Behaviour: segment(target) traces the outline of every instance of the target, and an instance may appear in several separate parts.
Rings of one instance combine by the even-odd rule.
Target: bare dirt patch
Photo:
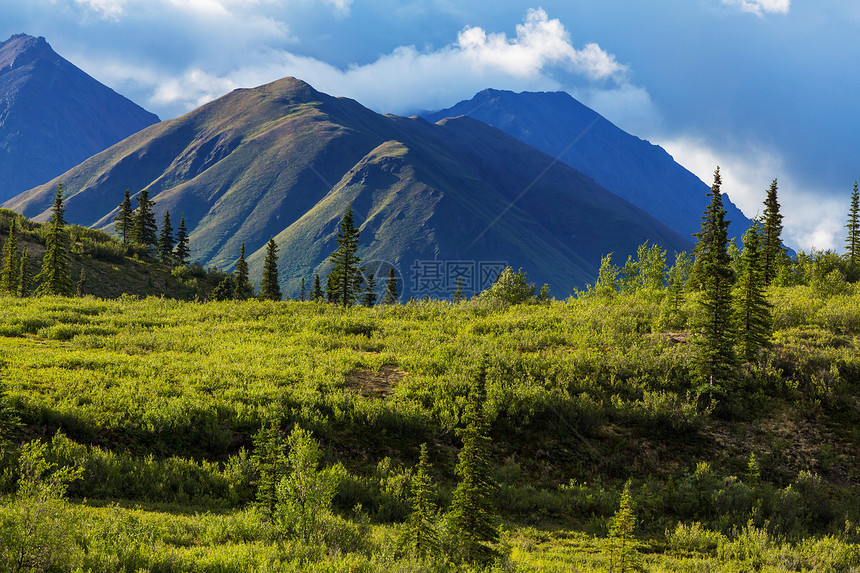
[[[392,393],[394,387],[407,373],[395,365],[385,364],[380,367],[378,371],[360,368],[354,370],[347,375],[346,385],[363,396],[371,398],[384,399]]]

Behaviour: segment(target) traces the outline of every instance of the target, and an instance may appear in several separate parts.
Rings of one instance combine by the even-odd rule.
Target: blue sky
[[[709,183],[715,165],[720,164],[726,193],[750,216],[756,215],[772,178],[779,177],[787,243],[796,249],[842,249],[844,220],[853,183],[859,178],[860,4],[853,0],[814,2],[779,0],[548,0],[537,2],[416,0],[29,0],[0,7],[0,39],[18,32],[44,36],[56,51],[101,81],[167,120],[238,87],[251,87],[289,75],[304,79],[323,92],[352,97],[378,112],[405,113],[447,107],[487,87],[516,90],[566,90],[626,130],[665,147],[677,160]]]

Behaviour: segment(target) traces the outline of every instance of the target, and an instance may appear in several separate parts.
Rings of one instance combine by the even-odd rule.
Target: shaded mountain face
[[[21,34],[0,43],[0,201],[6,200],[24,191],[49,180],[130,135],[159,121],[157,117],[97,81],[55,53],[44,39]]]
[[[260,278],[266,243],[273,236],[280,247],[279,269],[283,290],[294,297],[303,277],[309,290],[316,273],[324,281],[340,220],[350,203],[361,232],[359,255],[363,261],[385,261],[398,269],[405,295],[448,296],[456,286],[456,276],[463,278],[465,293],[480,289],[500,263],[523,269],[536,284],[550,283],[554,296],[561,297],[595,279],[601,255],[612,251],[622,258],[647,239],[672,251],[690,249],[690,242],[636,207],[603,189],[589,178],[495,128],[465,116],[431,124],[424,119],[380,115],[349,99],[326,96],[300,80],[288,78],[256,88],[237,90],[182,117],[150,126],[49,182],[25,193],[4,205],[37,220],[47,220],[57,182],[62,181],[67,194],[66,215],[71,222],[110,230],[125,188],[134,194],[148,187],[158,218],[168,209],[175,226],[183,216],[190,231],[192,259],[231,270],[244,243],[253,278]]]
[[[683,236],[689,238],[701,229],[701,217],[709,201],[706,195],[711,188],[678,163],[662,148],[625,132],[565,92],[542,93],[528,92],[519,93],[489,89],[479,93],[471,100],[463,101],[448,109],[424,115],[430,121],[465,115],[494,126],[537,149],[557,158],[595,180],[598,184],[644,210]],[[741,237],[752,222],[724,195],[726,219],[732,222],[729,228],[730,236]]]

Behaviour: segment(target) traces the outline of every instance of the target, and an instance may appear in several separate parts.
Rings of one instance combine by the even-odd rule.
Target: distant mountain
[[[45,39],[19,34],[0,44],[0,201],[4,201],[26,190],[53,178],[130,135],[159,121],[157,117],[97,81],[55,53]]]
[[[463,101],[448,109],[423,115],[430,121],[437,121],[447,117],[468,116],[494,126],[577,169],[610,191],[641,208],[688,239],[700,230],[702,214],[708,202],[706,195],[710,187],[678,163],[662,148],[625,132],[565,92],[542,93],[501,91],[487,88],[468,101]],[[740,237],[752,222],[724,195],[727,220],[731,221],[730,236]]]
[[[183,215],[189,228],[193,258],[205,264],[231,269],[244,242],[253,277],[260,277],[266,242],[273,236],[280,246],[279,270],[285,292],[296,295],[302,277],[309,289],[315,273],[325,273],[340,219],[351,202],[361,233],[359,254],[364,261],[379,260],[395,264],[404,279],[406,294],[441,296],[457,283],[443,273],[466,272],[466,291],[481,287],[480,272],[498,261],[524,268],[533,282],[548,283],[559,298],[595,279],[601,255],[611,251],[624,258],[646,239],[672,251],[690,249],[690,242],[633,205],[606,191],[586,176],[490,126],[469,118],[448,119],[432,124],[423,119],[380,115],[349,99],[328,96],[297,79],[289,78],[256,88],[236,90],[180,118],[159,123],[133,135],[46,184],[25,193],[4,205],[37,220],[47,220],[57,182],[62,180],[67,193],[67,218],[76,223],[109,230],[125,189],[149,189],[159,217],[168,208],[175,225]]]

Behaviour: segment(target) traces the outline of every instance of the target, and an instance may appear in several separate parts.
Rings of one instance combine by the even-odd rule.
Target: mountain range
[[[88,158],[138,131],[159,121],[158,117],[100,83],[57,54],[43,38],[20,34],[0,43],[0,201],[4,201],[20,193],[54,178]]]
[[[437,121],[447,117],[468,116],[498,128],[518,139],[562,161],[592,178],[603,187],[642,209],[688,239],[701,228],[701,217],[708,203],[709,186],[679,164],[663,149],[624,131],[565,92],[516,92],[488,89],[447,109],[423,115],[430,121]],[[741,237],[752,222],[729,200],[728,193],[724,193],[724,204],[731,237]]]
[[[361,234],[359,255],[366,261],[385,261],[399,267],[407,294],[442,296],[452,288],[450,269],[472,269],[474,284],[466,282],[465,289],[481,287],[480,266],[501,263],[523,268],[534,282],[551,284],[554,296],[563,296],[595,279],[601,256],[611,251],[624,258],[646,240],[671,252],[691,249],[691,241],[571,167],[499,130],[467,116],[433,122],[417,117],[382,116],[349,99],[331,97],[292,77],[255,88],[236,90],[177,119],[151,125],[59,176],[3,205],[38,220],[46,220],[58,181],[65,185],[68,221],[109,230],[125,190],[149,189],[159,215],[169,208],[175,225],[181,215],[190,229],[192,257],[205,264],[231,269],[244,242],[253,276],[260,277],[265,244],[272,236],[280,246],[280,275],[287,294],[297,294],[300,282],[326,270],[340,219],[351,203]]]

